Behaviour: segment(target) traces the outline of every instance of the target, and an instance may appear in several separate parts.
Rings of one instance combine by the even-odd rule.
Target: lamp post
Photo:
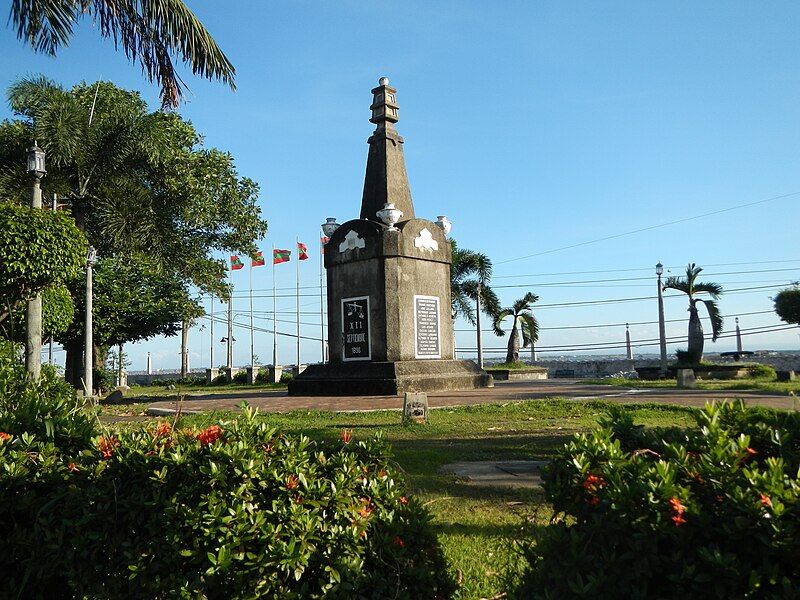
[[[85,397],[93,399],[93,344],[92,346],[93,334],[92,304],[93,296],[93,266],[96,261],[96,252],[94,246],[89,246],[87,257],[86,288],[85,330],[84,349],[84,393]]]
[[[664,311],[662,277],[663,271],[663,267],[662,263],[658,262],[656,268],[658,291],[659,325],[660,355],[660,369],[662,377],[665,377],[667,372],[667,356],[666,345],[665,326]]]
[[[34,298],[28,301],[26,309],[26,332],[25,355],[26,371],[32,379],[36,380],[40,377],[41,369],[42,323],[42,305],[41,294],[37,294]],[[36,143],[27,151],[27,173],[32,176],[33,182],[30,206],[34,209],[42,209],[41,180],[46,174],[45,165],[45,153]]]

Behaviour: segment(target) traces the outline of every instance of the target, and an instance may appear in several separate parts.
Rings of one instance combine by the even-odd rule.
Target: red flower
[[[223,431],[221,427],[217,425],[211,425],[197,435],[197,439],[200,441],[203,446],[206,446],[212,444],[221,438]]]
[[[109,459],[113,456],[115,448],[119,447],[120,443],[116,436],[111,436],[109,437],[101,437],[98,442],[98,447],[100,451],[101,455],[104,459]]]
[[[671,508],[673,512],[671,519],[676,526],[687,523],[683,517],[686,507],[681,504],[680,500],[676,497],[672,497],[669,501]]]
[[[7,440],[11,438],[10,434],[0,431],[0,442],[4,442]]]
[[[764,493],[760,493],[760,501],[763,507],[772,507],[772,503],[770,498],[766,495]]]
[[[590,497],[586,499],[586,502],[591,505],[594,506],[598,505],[600,501],[600,498],[596,496],[590,496]]]
[[[157,438],[167,436],[171,434],[172,428],[170,424],[166,422],[162,422],[158,424],[153,437]]]
[[[294,495],[294,502],[298,504],[303,504],[304,500],[303,496],[298,493]]]
[[[405,544],[403,540],[400,536],[395,536],[393,542],[394,545],[400,548],[404,548]]]
[[[746,451],[750,457],[757,455],[758,453],[756,450],[751,447],[747,447]]]
[[[407,505],[408,503],[408,499],[404,496],[400,496],[399,501],[402,505]]]
[[[289,490],[293,490],[297,488],[298,484],[298,477],[293,474],[288,477],[288,478],[286,482],[286,488]]]
[[[340,436],[343,443],[345,444],[349,444],[351,440],[352,436],[352,430],[350,429],[343,429]]]
[[[68,466],[68,470],[71,472],[79,472],[80,470],[76,464],[75,462],[70,462]]]
[[[372,514],[373,510],[370,506],[363,506],[359,512],[359,515],[363,518],[367,518]]]
[[[596,475],[590,474],[587,478],[582,485],[586,490],[592,492],[596,492],[600,488],[604,487],[606,483],[602,477]]]

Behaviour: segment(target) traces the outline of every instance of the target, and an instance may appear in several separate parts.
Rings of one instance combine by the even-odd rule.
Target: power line
[[[589,325],[556,326],[552,327],[540,327],[539,331],[552,330],[590,329],[594,328],[623,327],[627,325],[633,326],[638,325],[646,325],[657,324],[659,321],[642,321],[638,322],[626,322]],[[757,315],[771,313],[775,314],[773,310],[766,310],[762,311],[757,311],[727,315],[723,315],[724,319],[735,317]],[[686,322],[686,318],[682,319],[671,319],[665,320],[666,323],[679,322]],[[474,332],[477,330],[473,329],[456,329],[455,332]],[[482,332],[492,333],[494,329],[481,329]]]
[[[745,203],[722,209],[684,218],[608,236],[535,253],[528,255],[501,261],[494,264],[499,265],[553,253],[565,250],[588,245],[656,229],[728,212],[777,200],[783,199],[800,195],[799,191],[751,202]]]

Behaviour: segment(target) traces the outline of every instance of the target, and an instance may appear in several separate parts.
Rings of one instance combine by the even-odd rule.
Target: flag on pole
[[[298,258],[300,261],[309,259],[307,246],[303,243],[297,242]]]
[[[330,238],[326,236],[322,236],[320,237],[321,249],[321,254],[325,255],[324,254],[324,247],[330,240]]]
[[[262,252],[258,251],[251,259],[251,266],[252,268],[264,266],[266,262]]]
[[[290,261],[290,256],[291,252],[290,250],[280,249],[273,249],[273,264],[278,264]]]
[[[235,255],[230,255],[231,270],[233,271],[243,269],[244,265],[239,256]]]

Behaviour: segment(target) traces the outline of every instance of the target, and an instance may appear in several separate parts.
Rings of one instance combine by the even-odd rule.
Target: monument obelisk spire
[[[376,130],[368,140],[369,148],[364,187],[361,206],[360,218],[382,223],[376,214],[387,203],[393,203],[395,207],[403,212],[402,220],[409,220],[415,217],[404,159],[403,148],[403,139],[397,132],[394,125],[399,119],[395,88],[389,86],[389,79],[383,76],[379,81],[379,86],[372,89],[373,99],[371,107],[372,115],[369,121],[376,124]]]

